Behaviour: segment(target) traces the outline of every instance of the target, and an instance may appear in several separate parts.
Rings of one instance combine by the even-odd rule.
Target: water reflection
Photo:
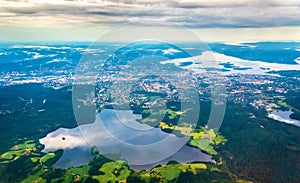
[[[299,126],[300,128],[300,121],[298,120],[292,119],[291,120],[290,115],[294,113],[291,110],[287,111],[277,110],[272,111],[269,115],[268,113],[268,117],[276,120],[282,122],[290,124],[297,126]]]
[[[126,159],[131,167],[138,170],[145,169],[149,169],[158,164],[166,164],[168,161],[173,160],[184,163],[195,161],[207,161],[214,162],[209,155],[203,153],[199,150],[186,145],[185,144],[187,137],[181,138],[174,135],[162,131],[158,128],[154,128],[148,125],[137,122],[136,119],[140,119],[141,115],[132,114],[132,111],[126,110],[121,111],[104,109],[96,118],[95,123],[82,125],[72,129],[60,128],[50,133],[39,141],[45,145],[44,153],[45,152],[53,151],[59,149],[63,149],[64,153],[57,163],[53,166],[60,168],[65,168],[74,167],[86,164],[92,159],[91,152],[91,147],[96,146],[99,150],[101,154],[116,154],[121,153],[121,159]]]

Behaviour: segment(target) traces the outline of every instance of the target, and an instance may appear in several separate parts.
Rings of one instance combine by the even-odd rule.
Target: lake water
[[[300,127],[300,121],[298,120],[292,119],[291,120],[290,115],[294,113],[291,110],[287,111],[277,110],[272,111],[269,115],[268,113],[268,117],[278,121],[293,125],[298,126]]]
[[[105,109],[98,114],[94,123],[90,124],[81,125],[75,128],[70,129],[64,128],[60,128],[50,133],[44,138],[40,139],[40,143],[45,145],[44,152],[54,151],[58,149],[64,149],[64,154],[53,167],[62,168],[77,167],[88,163],[92,159],[91,150],[91,146],[96,146],[101,154],[119,154],[121,155],[120,159],[125,159],[131,168],[138,170],[145,169],[149,169],[159,164],[166,164],[169,160],[174,160],[178,162],[184,163],[196,161],[213,162],[210,155],[203,153],[198,149],[185,145],[189,137],[180,138],[172,134],[164,132],[159,128],[154,128],[148,125],[139,123],[136,120],[141,118],[141,115],[134,114],[129,110],[113,110]]]

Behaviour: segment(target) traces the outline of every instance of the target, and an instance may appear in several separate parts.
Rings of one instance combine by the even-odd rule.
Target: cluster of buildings
[[[251,75],[237,74],[218,76],[219,79],[206,73],[196,74],[192,74],[187,71],[181,72],[177,70],[167,69],[162,69],[155,65],[134,67],[126,65],[121,67],[115,66],[110,66],[100,69],[97,74],[93,71],[89,71],[83,76],[74,75],[74,69],[69,67],[69,70],[50,72],[43,76],[36,75],[31,71],[27,74],[15,72],[2,74],[0,81],[0,86],[7,86],[20,84],[39,83],[54,89],[59,89],[73,84],[84,85],[95,85],[95,93],[93,101],[97,102],[100,108],[111,105],[121,105],[125,104],[136,105],[144,105],[141,107],[149,107],[152,105],[159,105],[162,97],[165,101],[194,100],[192,89],[196,89],[200,99],[207,100],[211,100],[212,92],[219,88],[223,89],[220,93],[230,101],[237,103],[248,104],[252,105],[256,108],[265,108],[271,104],[276,99],[283,99],[288,92],[300,92],[300,79],[296,77],[281,77],[270,75]],[[183,91],[186,95],[180,95]]]

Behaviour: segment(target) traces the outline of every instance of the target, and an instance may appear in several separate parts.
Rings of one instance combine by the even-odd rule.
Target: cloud
[[[54,0],[50,1],[42,0],[4,0],[0,2],[0,26],[61,26],[108,25],[112,25],[127,22],[139,22],[139,20],[156,20],[181,24],[191,28],[214,27],[222,28],[225,27],[268,27],[291,26],[300,26],[300,2],[297,0],[268,0],[264,1],[256,0],[242,0],[238,1],[232,0],[212,0],[208,1],[200,0],[171,0],[167,1],[155,0],[119,0],[115,1],[93,0]]]

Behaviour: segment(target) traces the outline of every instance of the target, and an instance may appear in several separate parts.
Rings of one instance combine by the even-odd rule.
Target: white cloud
[[[42,0],[4,0],[0,2],[0,26],[72,26],[95,25],[110,25],[123,22],[134,21],[142,19],[155,19],[182,24],[186,26],[198,28],[201,27],[266,27],[289,26],[296,26],[300,25],[300,2],[297,0],[288,0],[284,1],[276,0],[269,0],[265,1],[255,0],[243,0],[239,1],[229,0],[212,0],[208,1],[200,0],[172,0],[168,1],[152,0],[120,0],[116,1],[88,0],[54,0],[50,1]]]

